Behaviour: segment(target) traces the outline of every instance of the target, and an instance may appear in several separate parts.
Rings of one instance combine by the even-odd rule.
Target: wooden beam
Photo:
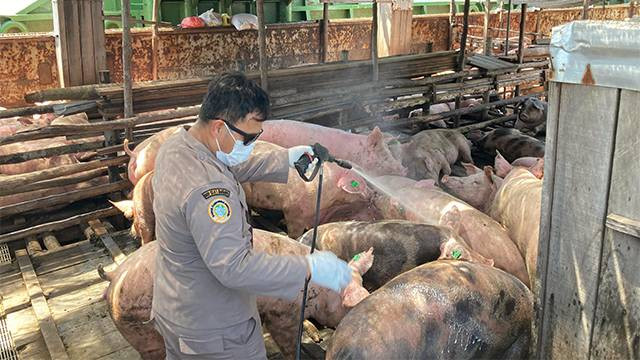
[[[483,25],[483,51],[485,55],[491,55],[491,49],[489,46],[489,30],[490,12],[491,0],[485,0],[484,22]]]
[[[42,224],[0,235],[0,243],[5,243],[19,240],[32,235],[35,235],[50,231],[54,231],[63,229],[78,225],[91,219],[102,218],[121,214],[120,210],[119,210],[114,207],[103,209],[83,214],[78,215],[65,219]]]
[[[521,12],[519,28],[519,34],[518,55],[518,64],[522,64],[524,59],[524,41],[526,22],[527,4],[521,4]],[[520,85],[517,85],[515,91],[515,96],[520,96]]]
[[[470,0],[465,0],[464,6],[463,21],[463,28],[461,38],[460,50],[458,56],[458,62],[456,71],[461,71],[464,69],[466,58],[465,59],[466,46],[469,24],[469,20]]]
[[[509,47],[509,38],[511,23],[511,18],[512,0],[508,0],[507,20],[506,23],[506,33],[505,44],[504,55],[508,55]]]
[[[114,261],[118,265],[122,264],[126,258],[126,257],[118,246],[108,232],[105,227],[99,219],[87,221],[93,231],[100,239],[109,252],[111,256]]]
[[[99,149],[104,147],[103,142],[99,141],[97,142],[90,142],[75,144],[65,145],[54,147],[23,152],[4,155],[0,155],[0,164],[13,164],[46,157],[94,150]]]
[[[49,251],[57,249],[61,247],[60,243],[57,239],[51,232],[44,234],[43,238],[43,242],[45,246]]]
[[[76,1],[79,16],[77,21],[80,32],[80,50],[82,69],[82,84],[90,84],[98,82],[98,71],[96,70],[95,51],[95,47],[93,24],[93,14],[92,3],[96,2],[93,0],[86,1]],[[102,22],[101,17],[99,22]]]
[[[38,322],[42,336],[52,359],[70,359],[66,352],[65,347],[60,337],[46,300],[32,264],[26,250],[20,249],[15,252],[25,286],[29,295],[32,308]]]
[[[51,179],[58,177],[69,175],[89,170],[115,165],[119,165],[127,162],[129,157],[125,155],[105,160],[97,160],[89,162],[61,166],[53,168],[22,174],[6,176],[0,178],[0,196],[13,194],[16,189],[34,182]]]
[[[268,91],[268,80],[267,75],[268,63],[266,52],[266,29],[264,15],[264,0],[256,0],[258,23],[259,63],[260,75],[261,87],[266,91]]]
[[[607,227],[622,233],[639,238],[640,238],[640,221],[631,219],[627,217],[612,213],[607,216],[606,221],[606,225]]]
[[[81,200],[95,197],[101,195],[107,194],[129,188],[131,185],[129,181],[122,180],[118,182],[89,187],[84,189],[70,191],[65,193],[48,196],[23,202],[0,207],[0,217],[6,217],[12,215],[18,214],[41,208],[45,208],[56,205],[69,204]]]
[[[372,69],[372,81],[377,82],[379,78],[378,50],[378,4],[377,0],[373,0],[372,7],[372,28],[371,47]]]
[[[153,79],[156,80],[158,79],[158,40],[159,42],[158,35],[158,13],[160,0],[153,0],[152,17],[153,24],[152,29],[152,71]]]
[[[27,237],[25,240],[25,246],[27,250],[27,251],[30,256],[40,252],[43,250],[36,236],[34,235]]]
[[[589,16],[589,12],[590,0],[583,0],[583,8],[581,14],[581,16],[583,20],[587,20]]]
[[[53,27],[57,65],[59,84],[61,88],[70,86],[69,79],[69,64],[67,48],[67,43],[66,28],[65,24],[67,16],[64,11],[64,0],[52,0],[51,4],[52,8]]]
[[[132,87],[132,66],[131,68],[132,50],[130,28],[130,0],[121,0],[122,2],[122,47],[123,86],[124,108],[124,116],[128,118],[133,116]]]
[[[329,35],[328,37],[329,29],[329,3],[324,1],[323,6],[323,18],[321,28],[321,47],[320,62],[325,63],[327,60],[328,51],[329,43]]]
[[[450,7],[449,20],[448,43],[448,50],[453,50],[453,47],[455,42],[455,38],[456,16],[456,5],[455,0],[450,0]]]
[[[94,58],[96,73],[96,79],[95,83],[101,83],[101,76],[105,71],[108,72],[106,57],[105,34],[103,14],[103,0],[91,0],[92,12],[93,35],[94,49]]]

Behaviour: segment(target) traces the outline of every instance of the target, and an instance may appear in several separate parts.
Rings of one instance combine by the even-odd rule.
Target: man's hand
[[[292,168],[295,168],[295,162],[299,160],[304,154],[308,154],[311,157],[315,156],[314,155],[313,147],[305,145],[300,145],[302,146],[297,146],[289,148],[288,151],[289,166]]]
[[[340,292],[350,283],[352,275],[352,270],[345,261],[339,259],[334,253],[327,251],[322,251],[316,250],[313,254],[305,255],[309,264],[311,276],[310,280],[316,284],[323,287],[328,288],[336,292]]]

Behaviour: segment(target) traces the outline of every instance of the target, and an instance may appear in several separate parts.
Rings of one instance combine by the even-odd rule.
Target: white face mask
[[[218,147],[219,151],[216,151],[216,156],[220,161],[229,166],[234,166],[242,163],[246,161],[249,157],[255,145],[255,141],[249,145],[246,145],[240,140],[235,139],[235,138],[226,124],[224,123],[225,127],[231,136],[234,140],[234,145],[232,151],[228,154],[220,150],[221,148],[217,138],[216,139],[216,143]]]

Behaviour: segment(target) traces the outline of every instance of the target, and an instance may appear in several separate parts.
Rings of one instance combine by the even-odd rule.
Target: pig
[[[46,198],[44,197],[62,194],[77,190],[86,189],[95,186],[108,183],[108,177],[98,177],[88,181],[61,186],[57,186],[45,189],[31,191],[27,192],[17,193],[0,197],[0,207],[16,204],[23,202],[36,200]],[[53,211],[67,206],[69,204],[60,204],[62,205],[48,206],[45,211]],[[42,207],[28,212],[43,212]],[[75,174],[72,176],[78,176],[83,174]]]
[[[129,147],[129,143],[127,139],[124,140],[124,152],[130,156],[128,167],[128,177],[131,183],[134,185],[141,179],[143,175],[153,170],[155,166],[155,159],[159,150],[161,145],[171,136],[178,132],[183,127],[188,130],[192,124],[185,124],[171,127],[163,130],[146,139],[136,146],[133,151]]]
[[[0,174],[5,175],[14,175],[43,170],[59,166],[75,164],[79,162],[77,154],[63,154],[61,155],[56,155],[45,158],[38,158],[18,163],[0,165]],[[61,146],[70,144],[62,137],[28,141],[8,144],[0,146],[0,155],[8,155],[25,152],[45,149],[47,148]]]
[[[363,276],[363,287],[370,292],[376,290],[396,276],[422,264],[442,258],[463,258],[493,266],[493,260],[487,259],[469,248],[465,241],[450,229],[431,225],[416,223],[404,220],[385,220],[372,222],[362,221],[356,221],[336,222],[319,226],[316,244],[317,249],[333,252],[340,258],[346,261],[352,254],[361,252],[371,247],[375,249],[374,253],[376,261],[368,272]],[[298,240],[307,245],[311,245],[313,230],[309,230]]]
[[[542,180],[544,173],[544,159],[535,157],[523,157],[515,160],[510,164],[497,150],[497,153],[494,164],[495,167],[496,175],[502,178],[506,177],[508,173],[512,171],[514,167],[524,167],[531,173],[538,178]]]
[[[401,177],[387,176],[373,179],[376,185],[376,194],[373,198],[374,204],[384,219],[402,219],[451,228],[468,244],[470,248],[486,258],[494,260],[495,266],[515,276],[528,286],[528,277],[523,258],[504,227],[487,215],[441,190],[427,184],[421,186],[420,181],[412,186],[399,187],[397,183],[406,184],[406,179]]]
[[[455,109],[455,102],[449,102],[445,103],[432,104],[429,108],[429,113],[430,115],[442,113],[451,111]],[[481,103],[475,99],[467,99],[461,101],[460,106],[461,108],[474,106]],[[446,128],[448,126],[444,120],[437,120],[439,121],[430,122],[431,125],[442,128]]]
[[[48,126],[55,117],[53,114],[46,114],[42,115],[35,115],[31,117],[15,117],[0,119],[0,138],[10,136],[22,131],[32,130]]]
[[[337,158],[346,160],[374,175],[384,175],[388,174],[405,175],[407,170],[400,161],[394,158],[388,146],[385,142],[383,133],[377,127],[368,135],[353,134],[345,131],[308,123],[288,120],[271,120],[263,123],[263,133],[260,139],[287,148],[299,145],[311,145],[317,142],[326,147],[332,155]]]
[[[155,264],[155,258],[158,251],[158,243],[154,241],[144,245],[133,253],[115,271],[107,272],[99,265],[98,272],[101,278],[110,282],[104,295],[109,313],[117,328],[123,336],[140,354],[145,359],[164,359],[165,353],[163,339],[150,322]],[[269,331],[287,359],[293,358],[298,326],[302,293],[301,288],[301,295],[293,301],[260,296],[256,299],[263,324]],[[349,284],[348,290],[343,291],[342,295],[310,283],[304,318],[313,318],[322,325],[335,327],[349,310],[343,303],[344,298],[356,304],[361,301],[363,296],[368,296],[368,292],[360,287]],[[255,251],[273,254],[303,255],[309,253],[309,247],[281,235],[260,230],[254,229],[253,247]],[[349,263],[354,271],[364,271],[374,261],[370,252],[360,254],[359,260]],[[361,281],[361,277],[354,277],[353,281]],[[360,260],[364,264],[357,264]]]
[[[460,158],[466,162],[472,163],[471,153],[469,144],[464,136],[455,130],[437,129],[435,130],[425,130],[411,137],[410,141],[404,144],[398,143],[391,146],[392,151],[397,158],[401,159],[402,163],[408,168],[408,177],[415,180],[428,179],[433,179],[438,180],[441,172],[447,175],[451,173],[450,164],[454,163]]]
[[[508,229],[509,236],[512,238],[525,260],[530,282],[532,285],[535,278],[536,272],[541,205],[542,181],[524,168],[515,167],[507,176],[495,195],[489,209],[489,215]]]
[[[133,219],[131,231],[132,235],[139,237],[143,245],[155,240],[155,216],[153,210],[153,204],[154,194],[152,185],[152,181],[154,172],[145,173],[134,187],[132,195],[132,200],[125,200],[116,202],[110,201],[115,207],[122,211],[124,216],[129,219]]]
[[[291,169],[289,175],[287,184],[282,184],[262,182],[248,182],[242,184],[249,207],[283,211],[289,236],[296,238],[302,234],[304,230],[312,227],[315,219],[315,206],[318,176],[313,182],[304,182],[295,170]],[[332,221],[357,218],[364,213],[365,219],[375,215],[369,214],[371,194],[363,178],[358,175],[353,171],[342,168],[333,163],[324,163],[324,169],[323,190],[320,209],[320,222],[324,223]],[[279,146],[258,140],[252,154],[258,154],[279,149]]]
[[[510,162],[522,157],[534,157],[543,158],[545,149],[544,143],[530,136],[523,134],[518,130],[509,128],[499,128],[489,132],[477,141],[477,145],[490,154],[495,154],[497,149]]]
[[[548,109],[548,105],[547,103],[536,98],[528,98],[519,105],[519,110],[514,127],[520,131],[529,132],[534,136],[544,131],[546,127],[546,121]]]
[[[464,164],[468,176],[464,177],[448,176],[443,176],[440,182],[441,187],[448,193],[464,201],[475,208],[486,213],[489,204],[503,180],[493,173],[493,168],[490,166],[485,166],[482,170],[470,164]]]
[[[422,265],[398,276],[373,293],[347,314],[333,333],[326,355],[326,360],[345,359],[521,359],[527,358],[533,309],[533,296],[527,287],[516,278],[500,270],[485,265],[458,261],[441,260]]]

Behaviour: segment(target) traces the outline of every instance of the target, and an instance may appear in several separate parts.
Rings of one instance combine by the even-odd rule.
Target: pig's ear
[[[341,295],[342,299],[342,305],[346,308],[351,308],[355,306],[364,299],[369,296],[369,292],[365,288],[360,285],[356,285],[352,283],[345,289]]]
[[[347,175],[341,177],[338,182],[338,187],[339,187],[346,192],[352,194],[363,193],[366,188],[366,185],[363,179],[352,175],[347,174]]]
[[[500,153],[500,152],[496,150],[497,155],[496,155],[494,167],[495,167],[496,175],[503,178],[512,170],[512,166]]]
[[[475,174],[480,172],[481,171],[479,168],[472,164],[464,162],[461,162],[462,166],[465,168],[467,176]]]
[[[367,146],[370,147],[375,147],[382,142],[383,138],[383,134],[381,130],[376,126],[372,131],[367,137]]]
[[[133,201],[131,200],[125,200],[116,202],[112,201],[108,201],[120,210],[127,219],[132,219],[133,217]]]
[[[489,166],[484,166],[483,171],[485,175],[491,184],[494,185],[493,175],[494,175],[493,171],[493,167]]]
[[[539,179],[542,179],[544,174],[544,160],[545,159],[541,158],[536,161],[536,164],[529,168],[529,171],[535,176]]]

